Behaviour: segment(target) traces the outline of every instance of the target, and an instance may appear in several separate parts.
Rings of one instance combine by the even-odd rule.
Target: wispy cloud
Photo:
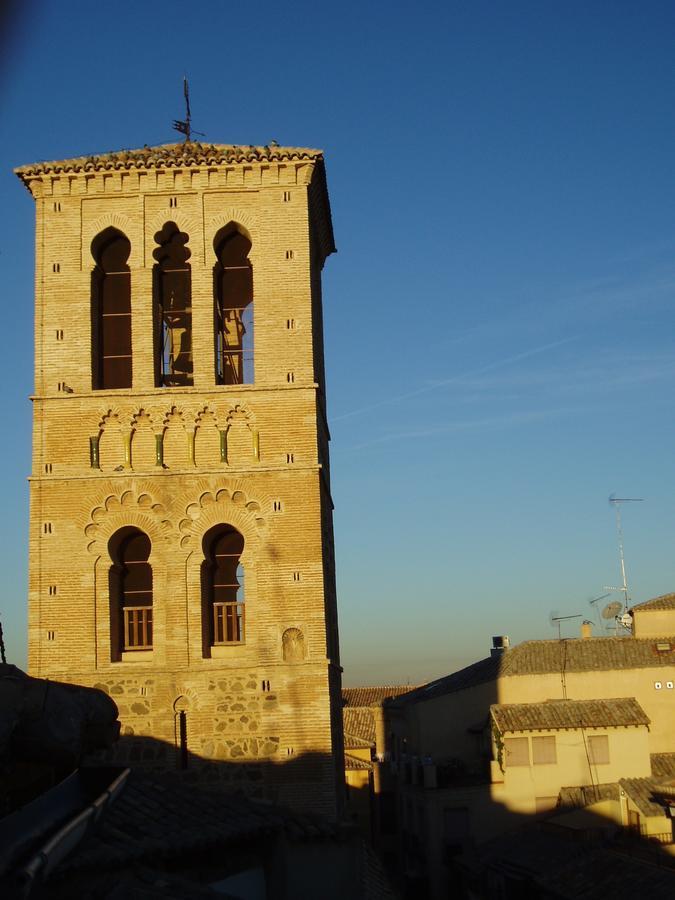
[[[576,335],[551,342],[526,350],[514,355],[495,360],[484,365],[456,375],[429,383],[414,390],[383,399],[373,404],[332,417],[333,422],[341,421],[356,416],[365,414],[380,408],[394,404],[455,384],[461,384],[467,379],[517,363],[521,361],[577,340],[582,336]]]
[[[552,408],[524,411],[488,416],[483,418],[449,422],[443,425],[438,425],[422,428],[391,432],[353,446],[345,448],[343,452],[352,452],[391,442],[430,437],[471,430],[511,427],[549,419],[565,415],[574,415],[581,411],[581,407],[562,407]]]

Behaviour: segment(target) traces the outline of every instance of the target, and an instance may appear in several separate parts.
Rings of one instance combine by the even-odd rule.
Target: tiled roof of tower
[[[384,700],[389,698],[407,693],[414,690],[416,686],[408,685],[400,685],[396,686],[378,686],[368,687],[346,688],[342,688],[343,707],[364,707],[381,705]]]
[[[615,699],[569,700],[551,700],[535,703],[509,704],[495,704],[490,707],[492,716],[499,730],[503,732],[584,728],[650,725],[650,719],[634,698],[617,698]]]
[[[22,179],[41,174],[108,170],[166,168],[248,162],[279,162],[297,160],[323,160],[323,152],[317,149],[268,145],[263,146],[218,144],[194,142],[180,142],[129,150],[125,149],[62,160],[38,162],[15,168],[16,174]]]
[[[631,610],[675,610],[675,593],[668,593],[632,606]]]

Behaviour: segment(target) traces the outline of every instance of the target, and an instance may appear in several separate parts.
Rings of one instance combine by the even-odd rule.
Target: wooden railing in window
[[[152,649],[152,607],[148,606],[140,607],[124,607],[124,651],[130,651]]]
[[[214,644],[242,643],[244,639],[244,603],[232,602],[213,602]]]

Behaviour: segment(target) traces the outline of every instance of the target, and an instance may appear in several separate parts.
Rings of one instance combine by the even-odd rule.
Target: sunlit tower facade
[[[335,817],[340,811],[343,774],[339,657],[322,328],[321,270],[334,245],[323,158],[320,151],[298,148],[203,145],[189,142],[20,167],[17,173],[36,201],[35,394],[33,398],[33,459],[30,489],[29,662],[30,674],[100,687],[118,702],[123,736],[116,749],[119,758],[158,768],[188,768],[213,782]]]

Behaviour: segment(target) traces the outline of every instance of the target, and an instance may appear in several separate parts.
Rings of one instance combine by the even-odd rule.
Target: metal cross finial
[[[186,115],[184,120],[173,120],[173,128],[179,132],[185,135],[185,143],[190,142],[191,138],[191,114],[189,96],[189,87],[187,77],[184,75],[183,82],[183,90],[186,108]]]

